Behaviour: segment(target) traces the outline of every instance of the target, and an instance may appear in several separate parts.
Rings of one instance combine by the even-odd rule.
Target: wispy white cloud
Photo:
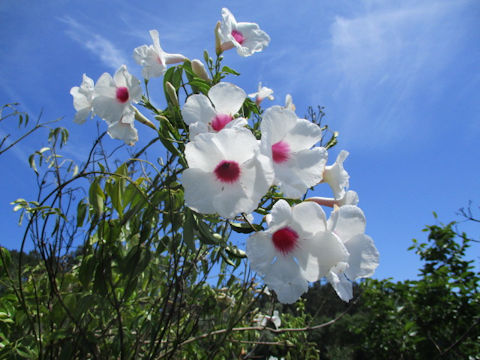
[[[68,16],[65,16],[58,19],[69,27],[68,28],[65,33],[72,39],[94,54],[98,56],[101,61],[108,67],[116,71],[122,64],[130,65],[131,61],[129,56],[126,55],[124,50],[116,46],[114,42],[88,28],[88,27],[80,23],[74,19]]]
[[[438,77],[447,72],[452,61],[458,54],[458,46],[461,42],[462,18],[457,14],[470,2],[466,1],[428,2],[407,2],[400,5],[392,3],[368,2],[371,6],[364,10],[360,10],[353,16],[337,16],[331,27],[331,46],[327,65],[332,71],[333,78],[338,80],[334,95],[344,103],[345,113],[341,126],[347,142],[355,142],[354,138],[360,134],[367,135],[378,145],[392,144],[402,140],[416,125],[419,120],[411,110],[417,96],[424,96],[427,90],[431,98],[442,91],[447,82],[437,82]]]
[[[351,147],[393,148],[413,136],[427,140],[436,117],[427,111],[436,110],[442,102],[451,97],[452,85],[460,85],[454,74],[458,72],[462,59],[474,55],[467,52],[473,43],[472,33],[475,27],[473,17],[468,17],[474,0],[443,1],[427,0],[420,2],[409,0],[400,3],[382,1],[362,0],[328,13],[316,9],[305,15],[314,18],[322,14],[317,27],[291,27],[293,35],[285,34],[281,46],[276,46],[276,37],[272,35],[272,47],[267,50],[271,57],[267,71],[268,76],[282,79],[271,85],[278,92],[291,92],[298,109],[317,104],[326,106],[328,123],[341,133],[340,140],[343,146]],[[307,46],[299,48],[298,42],[302,42]],[[311,19],[306,17],[305,24],[309,24]],[[469,88],[479,88],[470,83]],[[467,80],[474,83],[474,76]],[[366,138],[375,140],[365,142]]]

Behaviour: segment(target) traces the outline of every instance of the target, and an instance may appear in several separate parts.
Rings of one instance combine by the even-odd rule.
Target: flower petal
[[[358,205],[359,201],[359,199],[358,194],[354,191],[349,189],[341,199],[337,200],[337,204],[338,206],[351,205]]]
[[[185,204],[195,211],[207,214],[212,214],[216,212],[216,210],[213,204],[213,199],[219,190],[219,184],[216,182],[211,173],[209,173],[197,168],[188,168],[182,172],[182,182],[184,189]]]
[[[347,262],[349,254],[346,248],[339,238],[334,234],[328,231],[325,232],[317,232],[313,238],[307,239],[311,243],[305,244],[312,256],[316,257],[319,265],[319,278],[327,275],[331,268],[340,262]]]
[[[353,290],[352,283],[346,278],[344,274],[344,270],[348,265],[345,263],[340,263],[329,271],[327,278],[339,297],[344,301],[348,302],[353,296]]]
[[[273,231],[280,227],[282,227],[291,222],[292,218],[292,209],[286,200],[281,199],[276,202],[273,206],[269,215],[270,220],[268,224],[270,229]]]
[[[110,124],[107,131],[112,139],[117,139],[122,140],[128,145],[134,145],[138,140],[138,133],[133,124],[128,122],[118,121],[118,122]]]
[[[228,128],[216,133],[211,133],[211,140],[224,155],[224,159],[236,161],[241,164],[253,158],[258,149],[259,145],[253,134],[246,128]]]
[[[92,102],[94,113],[109,123],[114,123],[120,120],[125,106],[122,104],[116,101],[116,86],[110,74],[104,72],[97,81],[95,87],[95,94]]]
[[[256,202],[246,194],[243,188],[237,184],[231,184],[219,183],[219,187],[217,188],[217,192],[213,197],[213,205],[217,213],[221,216],[231,219],[243,212],[247,213],[252,211],[256,208],[257,202]]]
[[[334,164],[326,167],[323,176],[324,181],[329,184],[334,194],[335,199],[339,199],[343,197],[345,193],[345,189],[349,187],[349,176],[348,172],[344,170],[343,163],[349,153],[343,149],[339,154]]]
[[[239,111],[242,106],[244,101],[247,96],[244,90],[237,86],[233,84],[225,82],[220,82],[212,87],[208,92],[208,96],[214,105],[217,113],[222,114],[235,115]]]
[[[305,149],[309,149],[322,139],[322,134],[321,128],[317,125],[307,120],[303,119],[297,119],[295,125],[286,135],[284,139],[288,144],[292,152],[300,151]]]
[[[191,125],[197,122],[207,124],[212,121],[216,114],[215,110],[211,104],[210,100],[203,94],[195,94],[188,97],[181,111],[184,120],[186,124]]]
[[[283,163],[274,163],[276,182],[280,187],[285,196],[291,198],[301,198],[309,188],[316,185],[321,182],[324,168],[327,158],[327,151],[321,147],[312,149],[304,150],[290,155],[290,159]]]
[[[302,275],[298,266],[292,258],[288,257],[279,257],[275,263],[270,268],[265,276],[264,280],[268,287],[276,292],[278,300],[282,303],[295,303],[302,294],[308,290],[308,284]]]
[[[249,211],[243,211],[248,213],[252,211],[257,207],[258,203],[272,185],[274,177],[273,169],[268,158],[259,154],[249,161],[244,163],[241,168],[242,174],[239,181],[240,185],[247,196],[252,199],[255,206]]]
[[[253,53],[262,51],[269,44],[271,39],[267,33],[260,29],[257,24],[253,23],[240,22],[236,24],[236,29],[241,32],[244,37],[244,40],[242,44],[234,43],[237,48],[237,53],[241,56],[246,57],[252,55]]]
[[[353,281],[359,278],[371,277],[379,264],[379,254],[372,239],[368,235],[360,234],[353,237],[346,242],[345,245],[350,254],[348,262],[349,266],[345,273],[349,279]]]
[[[271,238],[271,234],[268,232],[262,231],[254,234],[247,239],[246,246],[246,254],[249,260],[251,268],[260,274],[264,275],[269,267],[270,267],[274,258],[276,254]]]
[[[304,232],[312,234],[322,231],[326,231],[326,216],[323,208],[315,203],[311,202],[302,202],[292,208],[291,213],[292,219],[299,224]]]
[[[208,133],[203,133],[195,137],[194,140],[186,144],[185,153],[186,159],[190,168],[198,168],[206,172],[212,172],[221,160],[225,159],[223,152],[218,148],[212,138],[214,134]]]
[[[362,234],[365,232],[366,224],[366,219],[362,211],[359,207],[352,205],[344,205],[339,208],[332,213],[328,223],[329,228],[337,234],[344,243],[346,242],[354,236],[358,234]]]
[[[272,106],[264,112],[260,126],[262,137],[262,144],[269,148],[274,144],[282,140],[291,129],[294,128],[297,121],[297,116],[293,111],[277,106]]]

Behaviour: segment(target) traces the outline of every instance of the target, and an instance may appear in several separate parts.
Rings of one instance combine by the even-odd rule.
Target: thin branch
[[[452,344],[439,354],[437,358],[441,358],[450,351],[456,347],[462,342],[463,342],[470,332],[472,330],[478,325],[480,324],[480,316],[466,331],[462,336],[461,336]]]
[[[181,343],[178,347],[181,347],[188,344],[208,337],[226,333],[230,331],[234,332],[249,331],[269,331],[276,334],[294,332],[307,332],[317,330],[329,326],[333,324],[342,318],[345,314],[349,312],[353,305],[357,302],[358,298],[353,301],[347,309],[335,318],[327,322],[313,326],[308,326],[300,328],[289,328],[277,329],[263,326],[241,327],[229,329],[220,329],[191,338]],[[164,357],[169,353],[167,353],[160,357]]]

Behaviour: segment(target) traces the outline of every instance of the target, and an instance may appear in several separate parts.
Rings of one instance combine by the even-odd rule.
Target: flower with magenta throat
[[[348,253],[345,247],[338,237],[328,230],[324,211],[320,206],[312,202],[304,202],[292,207],[284,200],[280,200],[272,206],[271,214],[266,218],[269,228],[265,231],[258,232],[248,238],[246,246],[246,253],[252,268],[264,277],[265,284],[276,292],[279,301],[283,303],[294,303],[308,288],[308,281],[316,281],[320,278],[327,275],[330,269],[339,263],[347,260]]]
[[[113,77],[107,73],[102,74],[95,84],[93,103],[93,109],[96,115],[107,121],[109,125],[120,121],[133,123],[134,119],[134,111],[131,104],[139,101],[142,93],[139,80],[129,73],[125,65],[122,65],[117,71]]]
[[[348,302],[353,296],[352,285],[351,281],[354,281],[359,278],[364,278],[372,276],[379,263],[379,254],[371,237],[365,235],[366,219],[361,209],[353,205],[344,205],[334,210],[331,215],[327,223],[328,229],[341,239],[349,253],[348,260],[332,268],[328,273],[327,278],[341,299]]]
[[[245,91],[239,87],[233,84],[225,82],[221,82],[209,89],[208,97],[202,94],[195,94],[188,97],[181,111],[185,123],[189,125],[190,133],[190,140],[200,133],[211,132],[218,132],[225,128],[240,128],[247,124],[247,120],[243,118],[234,118],[234,116],[241,108],[246,97]]]
[[[257,105],[261,105],[260,104],[266,97],[270,100],[274,100],[273,91],[273,90],[267,87],[263,87],[261,81],[258,86],[258,91],[254,93],[248,95],[249,97],[254,98]]]
[[[267,33],[260,29],[258,25],[254,23],[239,22],[238,24],[232,13],[228,9],[224,8],[222,10],[222,22],[217,34],[220,38],[221,46],[221,52],[235,47],[239,55],[244,57],[249,56],[256,52],[262,51],[264,47],[268,46],[270,39]]]
[[[79,124],[83,124],[90,113],[92,112],[93,108],[92,104],[94,92],[94,81],[85,74],[83,74],[83,78],[82,83],[79,87],[76,86],[71,88],[70,93],[73,98],[73,103],[74,107],[77,112],[75,116],[74,121]]]
[[[258,152],[258,142],[249,130],[242,128],[234,129],[225,129],[217,133],[203,133],[198,135],[186,145],[185,154],[189,168],[182,173],[182,183],[185,191],[184,195],[186,205],[195,211],[206,214],[212,214],[217,213],[221,216],[231,219],[241,213],[249,213],[256,209],[261,198],[267,192],[273,181],[273,171],[271,163],[268,158]]]
[[[327,150],[322,147],[312,147],[321,140],[322,132],[319,126],[305,119],[298,119],[293,111],[280,106],[273,106],[265,111],[260,127],[262,133],[261,144],[261,151],[272,159],[275,173],[275,184],[279,186],[286,197],[293,198],[299,198],[303,196],[308,188],[318,184],[322,179],[324,169],[327,158]]]
[[[182,62],[187,58],[180,54],[171,54],[164,52],[160,45],[159,34],[157,30],[150,30],[150,35],[152,39],[153,45],[143,45],[134,49],[133,56],[136,62],[143,67],[142,72],[143,77],[148,80],[153,77],[160,77],[167,71],[167,64],[173,64]]]

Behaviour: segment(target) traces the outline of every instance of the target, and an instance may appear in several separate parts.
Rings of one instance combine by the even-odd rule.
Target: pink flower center
[[[225,183],[230,183],[230,184],[234,183],[239,179],[240,175],[240,168],[238,162],[232,161],[222,160],[215,168],[214,172],[218,180]]]
[[[116,90],[116,96],[117,100],[121,103],[124,103],[128,101],[129,97],[129,92],[127,87],[118,87]]]
[[[272,145],[272,153],[273,161],[276,163],[282,163],[288,160],[289,158],[289,154],[290,150],[289,146],[286,142],[280,141]]]
[[[245,39],[242,33],[236,30],[232,30],[231,34],[236,41],[240,44],[242,45]]]
[[[217,132],[223,129],[229,122],[233,120],[232,116],[231,116],[227,114],[217,114],[211,123],[213,130],[217,131]]]
[[[288,227],[285,227],[279,230],[278,230],[273,234],[272,239],[275,248],[284,255],[285,255],[292,251],[296,246],[298,238],[298,234],[295,231]]]

